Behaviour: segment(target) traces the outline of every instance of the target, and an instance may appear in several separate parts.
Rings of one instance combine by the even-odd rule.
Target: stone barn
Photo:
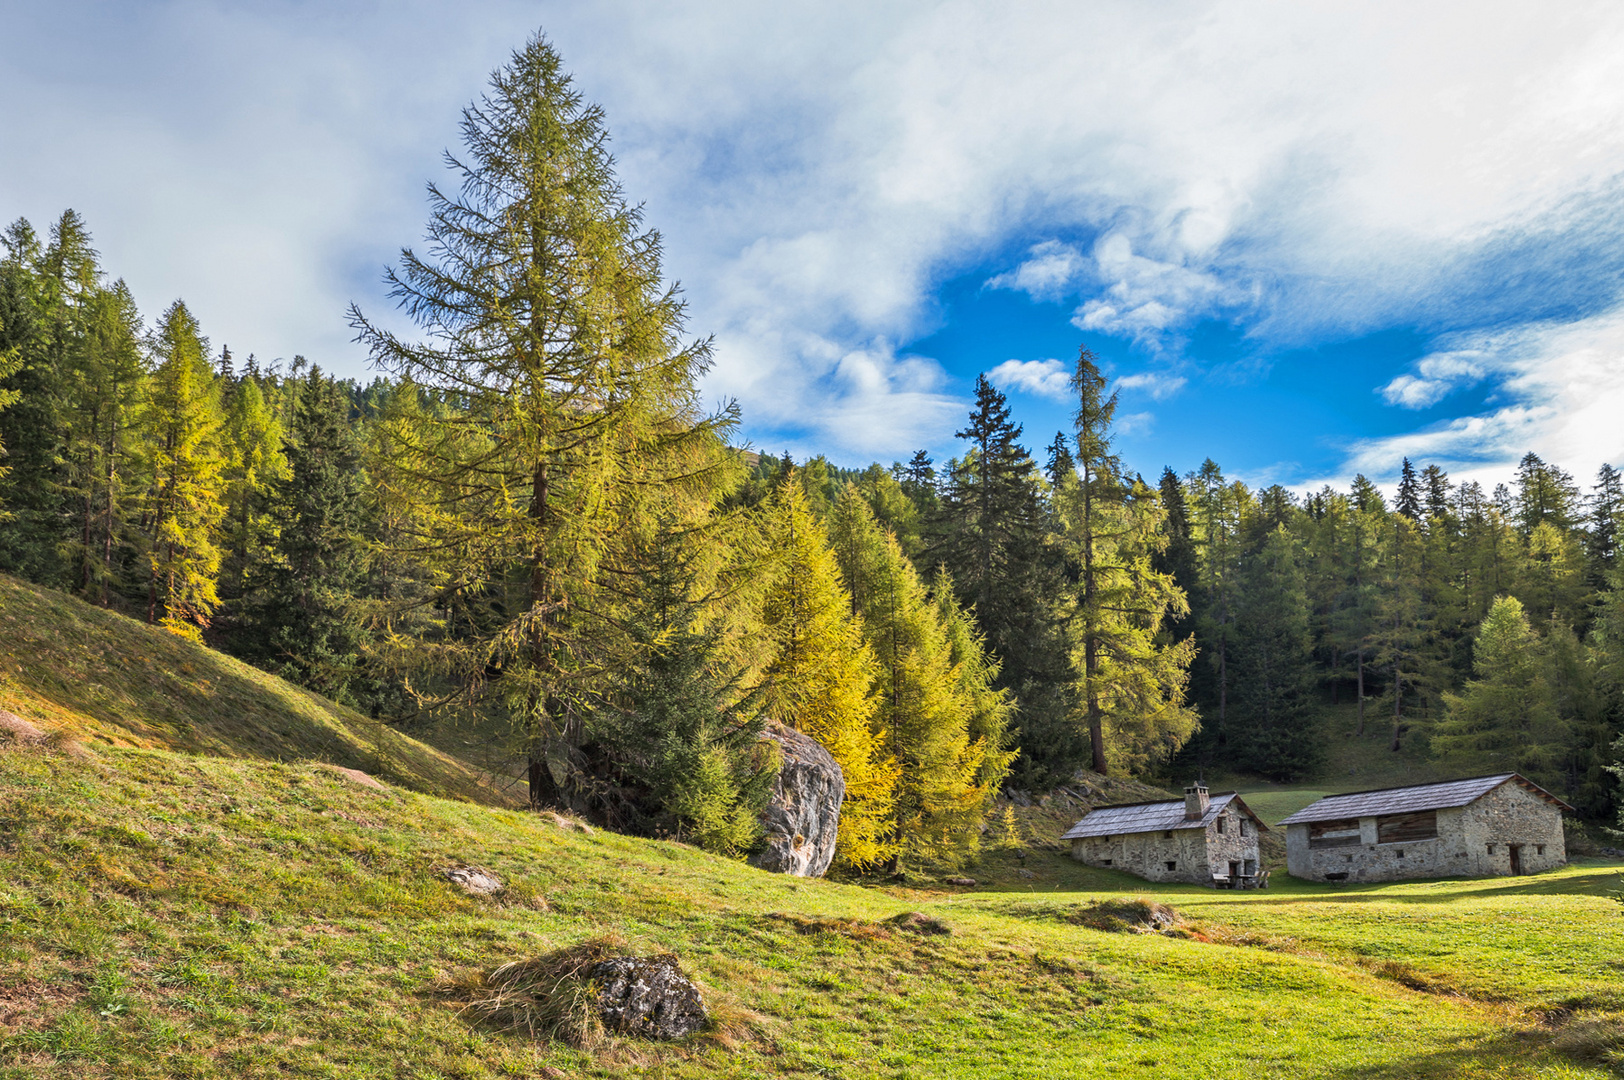
[[[1124,870],[1152,881],[1234,886],[1256,882],[1259,868],[1258,835],[1268,829],[1234,792],[1210,796],[1204,785],[1187,787],[1184,800],[1095,807],[1061,837],[1071,843],[1072,857],[1091,866]]]
[[[1562,814],[1574,808],[1514,772],[1431,784],[1329,796],[1286,818],[1288,871],[1300,879],[1331,882],[1372,882],[1431,877],[1477,877],[1534,873],[1566,864]]]

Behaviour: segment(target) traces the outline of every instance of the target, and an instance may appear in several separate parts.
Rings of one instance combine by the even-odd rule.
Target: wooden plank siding
[[[1434,839],[1438,836],[1437,814],[1435,810],[1377,817],[1378,843],[1393,843],[1410,842]]]

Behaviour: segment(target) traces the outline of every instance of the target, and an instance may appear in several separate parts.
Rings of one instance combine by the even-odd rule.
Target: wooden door
[[[1508,845],[1510,860],[1511,873],[1514,875],[1519,875],[1523,873],[1521,861],[1522,845]]]

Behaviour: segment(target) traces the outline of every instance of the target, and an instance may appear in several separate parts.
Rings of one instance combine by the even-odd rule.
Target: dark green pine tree
[[[1422,521],[1421,487],[1416,471],[1409,458],[1405,457],[1402,461],[1400,481],[1397,496],[1396,511],[1415,522]]]
[[[653,535],[642,558],[636,597],[627,618],[626,657],[617,667],[616,685],[592,727],[620,783],[619,797],[599,809],[612,820],[635,831],[675,836],[721,855],[741,855],[761,837],[760,817],[777,771],[772,754],[760,738],[765,723],[753,694],[741,693],[741,673],[727,665],[721,626],[706,618],[707,598],[698,594],[696,567],[704,536],[680,533],[669,519]]]
[[[1076,471],[1076,464],[1070,450],[1066,435],[1061,431],[1057,431],[1054,439],[1046,449],[1046,460],[1044,472],[1052,487],[1058,487],[1064,477],[1074,475]]]
[[[972,445],[965,457],[952,463],[934,530],[940,541],[924,554],[926,560],[945,564],[957,588],[960,603],[970,608],[1001,668],[996,688],[1010,690],[1017,701],[1016,742],[1023,750],[1014,772],[1017,785],[1039,787],[1067,778],[1088,756],[1070,719],[1070,653],[1060,621],[1058,600],[1064,588],[1060,565],[1047,548],[1048,524],[1036,465],[1020,442],[1022,427],[1012,422],[1006,398],[982,376],[976,382],[976,402],[967,427],[955,434]]]
[[[1531,451],[1519,462],[1515,492],[1511,498],[1511,508],[1524,539],[1530,536],[1538,525],[1548,522],[1559,530],[1570,530],[1578,520],[1579,490],[1571,476],[1559,467],[1547,463]]]
[[[1277,780],[1292,781],[1313,775],[1323,761],[1323,747],[1317,720],[1308,603],[1304,575],[1295,542],[1285,529],[1276,529],[1243,562],[1237,600],[1231,658],[1233,681],[1230,729],[1238,760],[1247,768]]]
[[[1446,472],[1436,464],[1427,466],[1422,472],[1422,482],[1425,493],[1425,511],[1428,520],[1445,518],[1449,513],[1452,486]]]
[[[360,704],[367,697],[359,655],[369,636],[354,596],[366,578],[367,556],[362,542],[365,523],[360,449],[348,417],[348,402],[339,385],[316,368],[299,381],[289,445],[285,449],[289,475],[275,483],[271,509],[278,531],[270,564],[250,574],[258,579],[248,617],[233,646],[240,654],[336,700]]]
[[[1164,468],[1159,484],[1159,499],[1166,515],[1165,528],[1168,539],[1168,547],[1152,556],[1152,565],[1157,571],[1171,575],[1175,583],[1189,597],[1197,597],[1199,585],[1199,561],[1184,487],[1175,471],[1169,466]],[[1164,625],[1170,640],[1183,640],[1193,632],[1195,625],[1194,613],[1190,612],[1169,617]]]
[[[1589,527],[1586,536],[1586,580],[1590,588],[1598,594],[1607,590],[1611,572],[1617,563],[1619,524],[1624,521],[1624,475],[1605,462],[1598,471],[1595,485],[1587,501]]]

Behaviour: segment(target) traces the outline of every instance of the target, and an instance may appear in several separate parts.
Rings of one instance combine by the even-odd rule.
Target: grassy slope
[[[1598,894],[1616,880],[1617,867],[1589,863],[1537,878],[1338,889],[1291,884],[1264,894],[1159,887],[1034,851],[1025,880],[994,859],[976,868],[989,890],[889,891],[772,876],[677,845],[583,831],[537,816],[401,791],[370,792],[319,768],[108,748],[85,760],[38,752],[0,752],[0,845],[8,869],[0,889],[0,1077],[523,1076],[1164,1077],[1169,1071],[1217,1077],[1608,1076],[1582,1057],[1614,1039],[1624,1004],[1616,946],[1618,906]],[[611,932],[639,951],[677,951],[727,1023],[724,1034],[673,1047],[617,1043],[593,1056],[469,1025],[434,991],[435,982]],[[1194,919],[1194,938],[1102,933],[1066,921],[1085,901],[1153,893]],[[499,900],[465,899],[432,873],[454,859],[492,867],[511,884]],[[880,920],[913,908],[945,920],[953,936],[924,938],[876,927]]]
[[[276,760],[317,760],[362,770],[423,791],[489,802],[503,801],[481,773],[459,759],[243,663],[118,614],[0,575],[0,705],[43,727],[64,730],[91,745],[158,748],[218,756]]]

